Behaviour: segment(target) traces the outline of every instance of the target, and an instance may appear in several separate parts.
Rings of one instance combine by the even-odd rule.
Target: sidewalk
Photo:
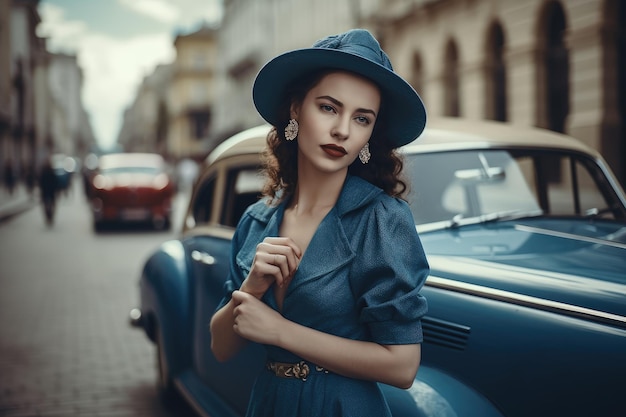
[[[25,211],[31,208],[37,204],[36,194],[29,195],[25,185],[20,182],[14,189],[11,194],[4,186],[0,186],[0,223],[4,222],[12,217]]]

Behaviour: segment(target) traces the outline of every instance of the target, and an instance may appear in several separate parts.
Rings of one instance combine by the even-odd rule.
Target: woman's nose
[[[344,140],[349,136],[349,127],[350,117],[341,117],[341,116],[337,118],[336,123],[331,133],[332,133],[333,137]]]

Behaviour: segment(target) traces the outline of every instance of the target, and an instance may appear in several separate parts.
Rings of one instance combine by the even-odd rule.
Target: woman
[[[393,72],[389,59],[369,32],[359,29],[323,39],[310,48],[288,52],[273,59],[258,73],[253,90],[254,103],[261,116],[275,127],[269,135],[264,168],[268,179],[265,199],[251,206],[242,217],[233,240],[231,268],[224,298],[211,321],[212,350],[217,360],[226,361],[250,341],[265,344],[268,352],[266,368],[257,379],[248,408],[248,416],[379,416],[391,415],[376,381],[407,388],[412,384],[419,365],[422,334],[420,318],[426,313],[426,300],[418,294],[429,270],[408,205],[399,197],[406,187],[398,177],[402,164],[394,149],[413,140],[423,131],[426,115],[420,98],[408,84]]]

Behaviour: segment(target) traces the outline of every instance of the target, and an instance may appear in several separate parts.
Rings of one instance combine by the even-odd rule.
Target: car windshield
[[[612,210],[618,204],[608,192],[610,188],[602,172],[593,160],[587,159],[579,155],[553,151],[479,149],[473,150],[409,154],[405,155],[405,172],[410,182],[409,202],[417,225],[430,224],[435,227],[452,227],[468,224],[531,216],[613,216]]]
[[[101,173],[106,175],[127,174],[138,174],[153,175],[157,175],[163,171],[161,167],[147,166],[115,166],[117,167],[103,168],[100,171]]]

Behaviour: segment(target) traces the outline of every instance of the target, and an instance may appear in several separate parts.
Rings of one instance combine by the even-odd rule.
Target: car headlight
[[[165,173],[164,175],[163,173],[156,176],[153,181],[153,188],[160,190],[166,188],[169,183],[169,178]]]
[[[94,177],[92,182],[94,187],[97,189],[102,190],[108,190],[112,188],[112,184],[110,180],[106,177],[100,174],[99,174]]]

